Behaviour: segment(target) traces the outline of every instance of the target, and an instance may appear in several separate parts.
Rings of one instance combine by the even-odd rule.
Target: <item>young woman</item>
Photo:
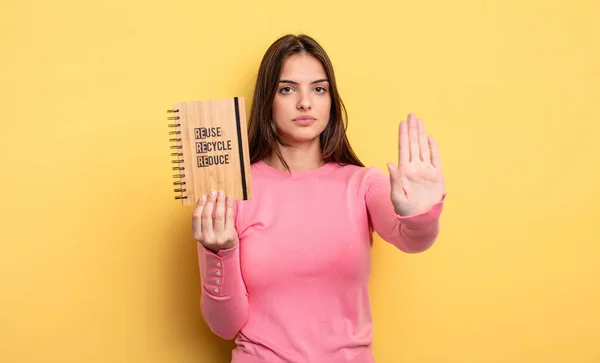
[[[399,165],[388,163],[389,176],[379,169],[364,167],[351,149],[345,133],[345,110],[339,95],[331,62],[322,47],[311,37],[287,35],[275,41],[267,51],[260,65],[249,121],[249,141],[252,166],[253,200],[234,201],[219,191],[200,198],[193,216],[193,234],[197,241],[202,287],[200,306],[205,321],[214,333],[226,339],[235,339],[237,345],[232,354],[232,363],[276,362],[355,363],[374,362],[372,351],[372,323],[368,292],[370,269],[370,251],[373,231],[403,252],[412,253],[424,251],[433,244],[439,234],[439,220],[445,198],[444,181],[438,149],[432,137],[426,135],[422,121],[411,114],[399,126]]]

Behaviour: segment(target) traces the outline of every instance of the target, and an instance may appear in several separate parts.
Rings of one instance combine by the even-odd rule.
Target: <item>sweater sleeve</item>
[[[248,309],[248,296],[241,272],[239,243],[234,247],[227,249],[221,250],[216,253],[206,248],[197,241],[197,246],[201,280],[201,288],[200,307],[204,320],[213,333],[225,339],[230,340],[234,338],[247,321]]]
[[[370,223],[372,228],[381,238],[407,253],[417,253],[425,251],[433,245],[439,234],[440,217],[447,193],[443,194],[439,201],[432,206],[429,210],[422,213],[406,216],[401,216],[396,213],[391,198],[391,186],[389,176],[379,169],[373,168],[367,179],[365,198]]]

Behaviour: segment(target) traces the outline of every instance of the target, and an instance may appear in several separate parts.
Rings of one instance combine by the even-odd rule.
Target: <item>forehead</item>
[[[305,82],[310,82],[316,79],[326,78],[326,72],[323,66],[319,60],[313,56],[308,54],[294,54],[286,59],[282,68],[280,78],[300,82],[307,81]]]

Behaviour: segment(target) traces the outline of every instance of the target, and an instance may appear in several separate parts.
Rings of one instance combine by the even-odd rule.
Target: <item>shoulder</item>
[[[364,200],[368,199],[370,195],[381,193],[386,194],[390,187],[390,178],[382,169],[376,166],[367,166],[343,165],[338,168],[338,172],[333,174],[339,174],[339,180],[349,192],[359,198]]]
[[[344,174],[349,178],[356,179],[367,185],[384,182],[389,179],[388,175],[380,168],[376,166],[364,166],[348,165],[340,166],[340,171]]]

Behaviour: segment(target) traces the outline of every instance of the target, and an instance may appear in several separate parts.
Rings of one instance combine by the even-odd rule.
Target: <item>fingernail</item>
[[[202,196],[201,194],[201,199],[202,201],[206,201],[207,199],[207,197],[204,193]]]
[[[211,198],[214,198],[216,195],[216,191],[214,190],[213,189],[210,193]]]

